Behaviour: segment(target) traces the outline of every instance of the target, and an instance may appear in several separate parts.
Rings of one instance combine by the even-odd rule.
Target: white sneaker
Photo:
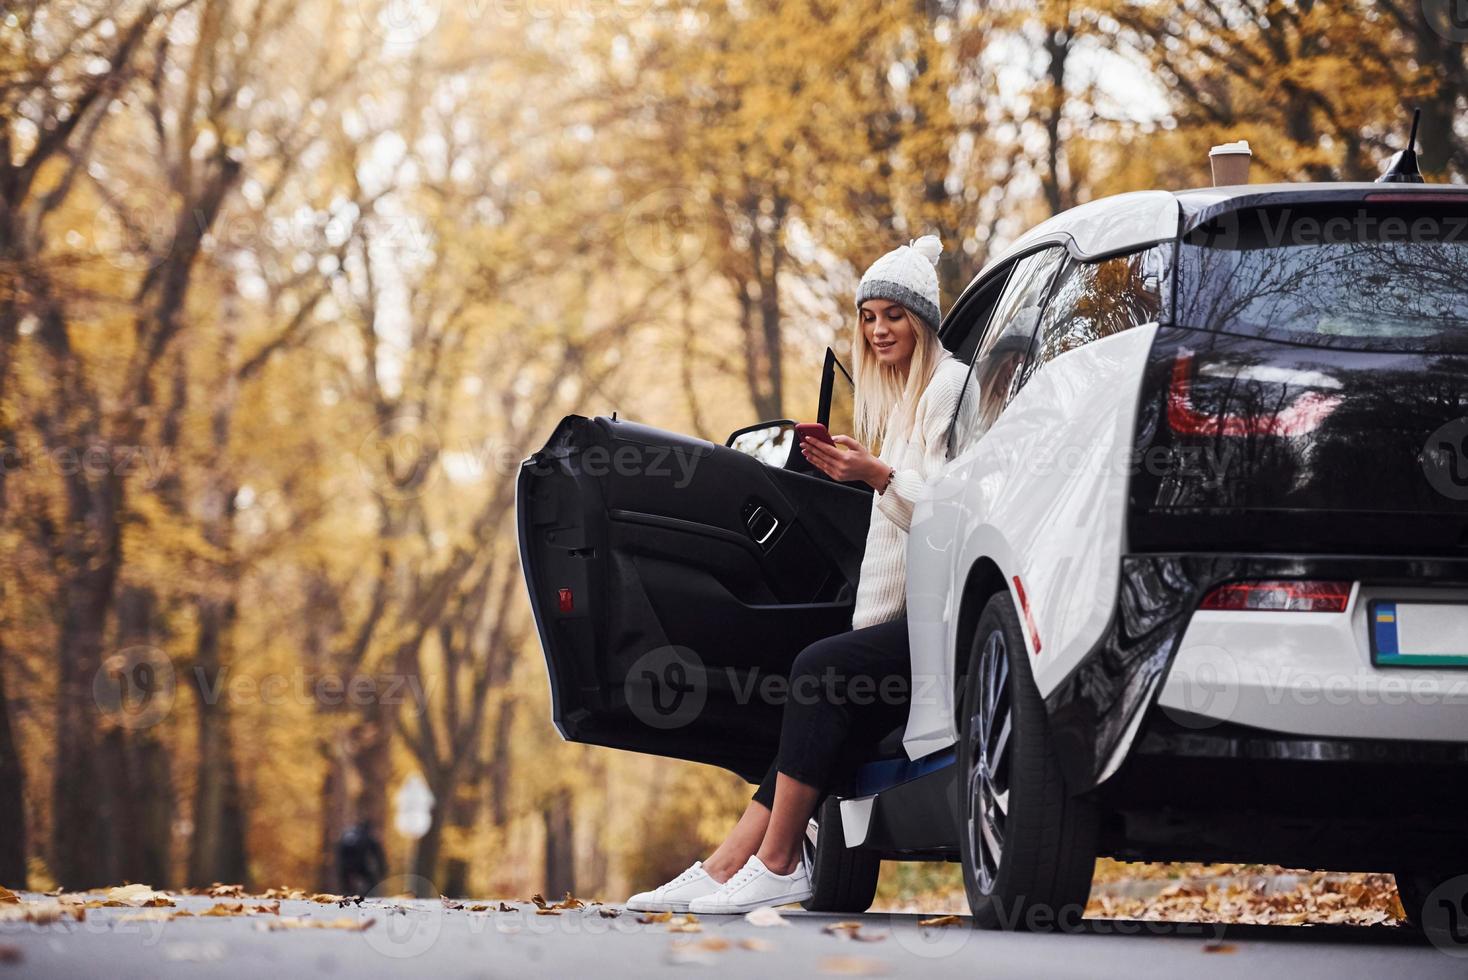
[[[770,871],[757,856],[751,856],[745,866],[733,876],[714,894],[692,900],[688,910],[695,914],[743,914],[761,907],[774,906],[804,901],[813,895],[807,863],[803,855],[800,863],[789,875],[779,875]]]
[[[667,912],[685,913],[689,911],[690,901],[717,892],[722,886],[705,871],[700,860],[668,882],[651,891],[635,894],[625,904],[625,908],[630,911]]]

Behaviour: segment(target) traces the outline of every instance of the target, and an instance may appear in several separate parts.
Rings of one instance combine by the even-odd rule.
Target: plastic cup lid
[[[1247,140],[1240,140],[1235,142],[1217,145],[1210,150],[1210,156],[1239,154],[1244,155],[1253,155]]]

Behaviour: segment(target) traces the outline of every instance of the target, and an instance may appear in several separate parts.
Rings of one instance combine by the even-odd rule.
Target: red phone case
[[[825,426],[821,423],[797,423],[795,430],[797,435],[801,440],[812,439],[834,446],[834,442]]]

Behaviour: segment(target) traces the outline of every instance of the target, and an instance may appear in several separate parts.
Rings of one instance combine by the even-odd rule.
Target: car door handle
[[[763,546],[771,539],[780,526],[780,522],[768,509],[761,505],[757,505],[746,514],[746,526],[749,533],[756,543]]]

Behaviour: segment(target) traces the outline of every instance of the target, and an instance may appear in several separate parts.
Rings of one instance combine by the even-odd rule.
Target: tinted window
[[[1062,248],[1050,248],[1018,260],[996,305],[969,373],[950,438],[949,456],[953,456],[987,432],[1002,412],[1017,387],[1019,372],[1033,341],[1045,299],[1055,273],[1065,255]]]
[[[1179,249],[1176,319],[1179,325],[1313,345],[1387,351],[1463,351],[1468,343],[1468,208],[1449,202],[1256,208],[1231,213],[1188,234]]]
[[[956,357],[966,364],[970,364],[984,335],[984,331],[1013,266],[991,277],[984,287],[975,295],[964,299],[961,306],[954,311],[953,323],[942,339]]]
[[[1069,351],[1141,324],[1158,321],[1161,309],[1167,248],[1151,248],[1141,252],[1094,262],[1068,261],[1052,292],[1044,313],[1038,335],[1038,355],[1026,366],[1024,381],[1040,366]]]

